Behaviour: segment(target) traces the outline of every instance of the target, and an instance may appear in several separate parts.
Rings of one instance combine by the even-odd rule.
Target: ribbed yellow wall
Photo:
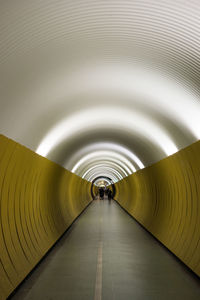
[[[117,193],[115,197],[122,207],[126,210],[158,239],[200,277],[200,141],[153,165],[125,178],[116,184]]]
[[[0,134],[0,300],[6,299],[6,298],[33,268],[87,205],[91,200],[90,190],[91,184],[54,163],[40,156],[28,149],[5,137]]]

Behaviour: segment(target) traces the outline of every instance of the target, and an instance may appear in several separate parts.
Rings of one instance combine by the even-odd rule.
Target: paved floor
[[[11,300],[18,300],[98,300],[180,300],[196,300],[200,299],[200,280],[195,276],[182,264],[139,225],[114,202],[95,200],[75,223],[33,273],[21,286]]]

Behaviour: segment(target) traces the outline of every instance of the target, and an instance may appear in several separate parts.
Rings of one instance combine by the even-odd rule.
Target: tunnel
[[[196,0],[107,0],[23,0],[13,1],[0,0],[0,7],[0,226],[0,300],[161,300],[176,299],[187,300],[200,299],[200,75],[200,2]],[[99,187],[106,190],[102,198],[99,194]],[[110,198],[106,192],[110,189]]]

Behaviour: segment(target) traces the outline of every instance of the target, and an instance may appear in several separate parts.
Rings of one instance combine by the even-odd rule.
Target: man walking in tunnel
[[[113,195],[111,190],[108,188],[108,195],[107,193],[108,197],[108,200],[111,200]]]
[[[99,195],[101,200],[105,199],[104,198],[104,191],[103,187],[100,187],[99,190]]]

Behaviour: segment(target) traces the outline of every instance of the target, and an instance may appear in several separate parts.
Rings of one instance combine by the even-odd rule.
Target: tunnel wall
[[[137,172],[129,176],[115,184],[117,190],[115,198],[124,209],[130,214],[150,232],[182,261],[200,277],[200,141],[170,156],[163,160]]]
[[[47,159],[40,156],[30,150],[11,140],[1,135],[0,136],[0,299],[4,300],[18,285],[34,267],[88,204],[91,200],[90,190],[91,184]]]

